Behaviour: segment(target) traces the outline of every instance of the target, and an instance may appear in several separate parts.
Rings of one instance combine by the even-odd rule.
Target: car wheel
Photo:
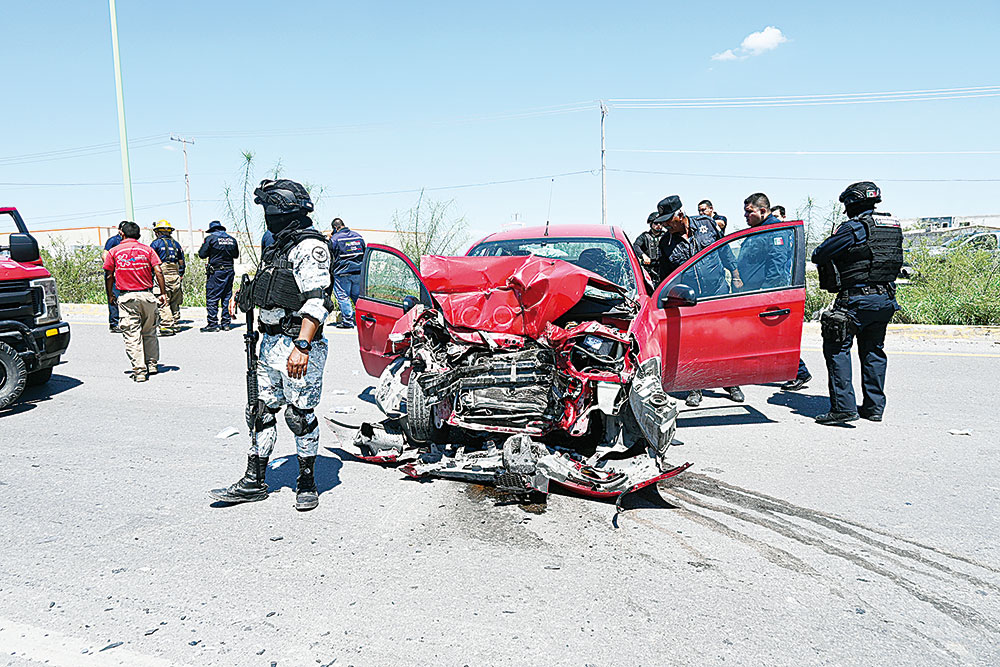
[[[421,443],[435,441],[441,438],[444,434],[446,425],[440,423],[436,413],[436,405],[430,401],[412,374],[407,389],[407,411],[406,422],[408,435],[413,440]]]
[[[0,342],[0,409],[5,408],[19,398],[25,387],[28,374],[24,362],[14,349],[5,343]]]
[[[27,382],[27,386],[38,386],[47,383],[51,378],[53,371],[52,366],[47,368],[35,371],[28,374]]]

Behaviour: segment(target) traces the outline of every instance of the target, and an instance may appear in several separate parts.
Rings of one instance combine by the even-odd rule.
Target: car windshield
[[[486,242],[477,245],[469,252],[469,256],[523,256],[532,255],[563,260],[593,272],[620,286],[633,298],[636,294],[636,284],[625,246],[617,239],[597,238],[550,238],[549,237]],[[621,300],[618,294],[588,286],[584,295],[605,300]]]

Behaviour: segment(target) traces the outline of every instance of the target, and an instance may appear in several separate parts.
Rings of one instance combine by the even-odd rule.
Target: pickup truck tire
[[[436,406],[428,400],[416,379],[412,374],[407,389],[407,401],[406,430],[411,440],[420,443],[424,443],[436,441],[444,436],[444,429],[436,423]]]
[[[53,371],[52,366],[44,369],[31,372],[28,375],[27,382],[27,386],[38,386],[47,383],[51,378]]]
[[[5,343],[0,342],[0,409],[6,408],[19,398],[26,385],[28,373],[24,362],[14,349]]]

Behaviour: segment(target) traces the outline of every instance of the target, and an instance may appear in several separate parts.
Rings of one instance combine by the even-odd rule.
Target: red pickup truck
[[[464,257],[423,257],[419,271],[402,252],[387,246],[369,244],[364,260],[357,317],[360,354],[368,374],[381,378],[373,396],[390,420],[383,433],[366,427],[355,440],[366,459],[379,462],[410,462],[403,471],[414,476],[442,476],[543,492],[549,481],[586,495],[612,497],[677,473],[665,460],[676,428],[676,403],[665,392],[784,381],[795,376],[799,356],[805,294],[804,238],[801,220],[751,228],[726,236],[684,263],[657,285],[651,284],[622,229],[599,225],[558,225],[510,230],[480,239]]]
[[[30,234],[16,208],[0,207],[0,409],[7,407],[18,399],[26,386],[43,384],[51,378],[52,370],[68,347],[70,338],[70,324],[62,322],[55,280],[42,264],[37,242]]]

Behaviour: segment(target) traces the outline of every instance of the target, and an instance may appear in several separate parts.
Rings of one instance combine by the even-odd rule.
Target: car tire
[[[43,385],[49,381],[53,373],[53,367],[49,367],[44,369],[33,371],[28,374],[27,383],[27,387]]]
[[[6,408],[19,398],[26,385],[28,374],[24,361],[13,348],[0,341],[0,409]]]
[[[406,430],[411,440],[421,443],[436,441],[444,435],[444,429],[436,423],[435,404],[430,402],[414,376],[411,375],[407,390],[407,397]]]

